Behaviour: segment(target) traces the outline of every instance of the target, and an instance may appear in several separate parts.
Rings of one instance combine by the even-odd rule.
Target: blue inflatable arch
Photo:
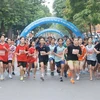
[[[35,21],[29,24],[22,32],[20,36],[22,36],[26,37],[27,34],[35,28],[41,25],[48,23],[57,23],[62,25],[65,26],[65,27],[70,29],[77,37],[80,36],[82,37],[82,35],[78,28],[72,23],[61,18],[55,17],[44,17],[46,18],[42,18]]]
[[[46,29],[44,30],[43,30],[39,32],[34,36],[37,37],[38,37],[43,34],[47,32],[54,32],[58,34],[62,37],[65,35],[60,31],[56,29]]]

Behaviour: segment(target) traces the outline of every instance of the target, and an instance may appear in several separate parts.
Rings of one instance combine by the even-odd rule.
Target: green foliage
[[[64,16],[64,12],[66,8],[66,0],[55,0],[53,6],[55,13],[56,11],[56,16],[59,17],[63,18]]]
[[[60,17],[64,16],[62,17],[70,21],[76,25],[82,32],[86,32],[90,30],[89,29],[91,25],[96,26],[94,25],[100,24],[100,0],[60,0],[55,0],[54,8],[57,8],[55,9],[56,15],[56,16]],[[65,7],[64,9],[61,8],[63,4],[64,3],[66,4]],[[56,2],[60,2],[58,7],[56,4]],[[59,13],[58,11],[57,9],[59,9]],[[62,2],[60,1],[64,1]],[[66,1],[66,3],[65,2]]]
[[[12,27],[17,30],[18,29],[22,30],[23,28],[32,22],[40,18],[49,16],[51,15],[48,8],[40,3],[42,3],[42,0],[1,0],[0,3],[0,16],[1,32],[3,27],[5,30],[3,31],[7,31],[10,27]]]

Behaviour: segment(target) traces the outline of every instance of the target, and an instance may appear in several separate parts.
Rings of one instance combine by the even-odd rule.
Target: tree
[[[85,32],[89,30],[90,30],[90,33],[92,33],[91,29],[91,25],[95,25],[94,26],[100,23],[100,8],[99,4],[100,6],[100,1],[98,0],[81,0],[79,3],[79,0],[78,0],[74,2],[72,0],[68,0],[67,2],[69,6],[70,5],[68,9],[69,12],[66,14],[66,18],[68,15],[69,17],[68,16],[69,20],[73,20],[71,21],[76,24],[81,30],[82,32],[86,31]]]
[[[66,8],[66,0],[55,0],[53,6],[54,10],[56,13],[56,15],[55,16],[63,18],[64,16],[64,11]]]
[[[90,31],[91,33],[91,26],[94,26],[94,30],[95,29],[95,25],[99,24],[100,22],[100,0],[65,0],[62,2],[59,1],[62,1],[60,0],[54,0],[57,2],[60,2],[59,5],[59,7],[57,6],[56,5],[55,13],[56,11],[56,16],[60,15],[59,14],[57,10],[58,9],[59,9],[59,12],[63,12],[61,16],[64,16],[62,17],[70,21],[76,25],[81,31],[82,32],[86,32]],[[66,4],[66,5],[64,9],[62,9],[58,8],[63,5],[63,2]],[[65,2],[66,1],[66,3]]]
[[[8,30],[10,36],[12,30],[14,29],[18,30],[17,29],[23,30],[22,29],[30,23],[39,18],[47,16],[50,16],[50,12],[49,12],[48,8],[43,5],[41,5],[42,0],[2,0],[0,3],[0,19],[1,29],[0,31],[3,32],[7,32]],[[46,15],[45,13],[46,11]]]

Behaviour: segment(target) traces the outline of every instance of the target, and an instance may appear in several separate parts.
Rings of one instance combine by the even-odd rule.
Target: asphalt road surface
[[[59,80],[59,76],[57,74],[53,77],[51,77],[49,71],[45,77],[45,81],[43,83],[40,79],[40,73],[38,70],[35,81],[32,76],[31,74],[31,77],[26,77],[25,81],[21,81],[20,82],[18,72],[15,77],[14,75],[12,80],[7,77],[7,73],[5,76],[6,76],[4,81],[0,81],[0,100],[100,100],[100,80],[94,79],[93,81],[89,81],[89,76],[88,74],[82,75],[80,81],[76,81],[76,83],[75,84],[71,84],[69,80],[69,78],[64,78],[64,82],[60,82]]]

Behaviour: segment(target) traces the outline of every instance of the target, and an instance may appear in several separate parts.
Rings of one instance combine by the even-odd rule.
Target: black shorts
[[[97,57],[98,62],[100,65],[100,57]]]
[[[96,61],[87,60],[87,64],[90,65],[95,66],[96,65]]]
[[[34,63],[32,63],[32,68],[35,68]]]
[[[28,62],[18,61],[18,67],[21,66],[23,66],[23,68],[26,68],[27,64],[27,63]]]
[[[8,60],[8,63],[12,63],[12,60]]]
[[[0,62],[3,62],[1,59]]]
[[[4,62],[2,63],[7,65],[9,63],[1,60],[0,61],[0,62]]]
[[[39,63],[43,62],[45,66],[46,64],[47,66],[48,60],[49,59],[42,57],[44,58],[40,57],[42,58],[39,58]]]
[[[34,63],[32,63],[32,68],[34,68]]]

